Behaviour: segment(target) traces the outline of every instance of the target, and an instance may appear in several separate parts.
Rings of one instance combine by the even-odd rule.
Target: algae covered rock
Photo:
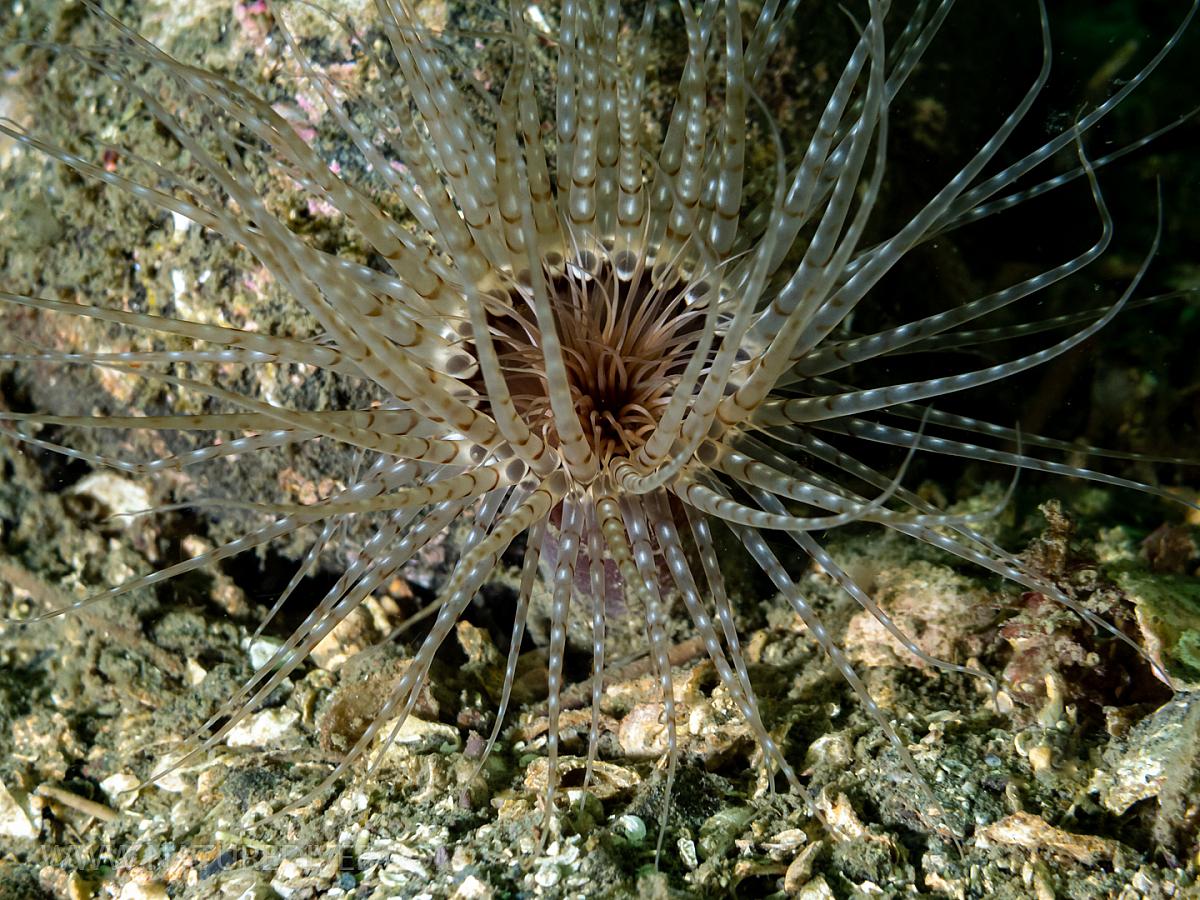
[[[1168,677],[1170,686],[1177,690],[1190,691],[1200,689],[1200,581],[1182,576],[1126,572],[1118,575],[1118,582],[1135,605],[1135,612],[1145,649]]]

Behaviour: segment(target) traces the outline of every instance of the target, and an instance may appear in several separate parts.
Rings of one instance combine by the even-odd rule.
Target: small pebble
[[[698,866],[699,862],[695,842],[689,838],[679,838],[678,847],[682,861],[687,868],[693,870]]]
[[[1044,744],[1039,744],[1029,750],[1028,757],[1032,768],[1035,773],[1039,774],[1046,771],[1050,768],[1053,757],[1053,753],[1052,748]]]
[[[38,835],[38,831],[30,817],[2,783],[0,783],[0,836],[16,839],[35,839]]]
[[[275,654],[283,645],[282,641],[260,637],[246,644],[247,653],[252,666],[256,671],[271,661]]]
[[[628,813],[619,817],[616,822],[617,828],[624,838],[632,844],[640,844],[646,839],[647,829],[645,822],[639,817]]]
[[[110,801],[116,805],[125,808],[130,806],[137,800],[137,794],[133,789],[140,785],[140,780],[131,774],[119,772],[106,778],[100,782],[101,789]]]
[[[121,900],[168,900],[169,896],[165,886],[158,882],[150,882],[142,883],[131,881],[124,885],[119,896]]]
[[[71,495],[88,495],[103,508],[105,515],[114,517],[111,521],[119,527],[126,528],[133,522],[133,514],[147,510],[152,505],[147,488],[109,472],[100,472],[87,475],[68,490]]]
[[[452,896],[452,900],[489,900],[493,895],[492,887],[474,875],[467,875],[458,887]]]
[[[277,742],[282,736],[286,735],[299,718],[299,712],[293,709],[282,708],[262,711],[249,717],[230,730],[226,736],[226,744],[231,747],[261,747]]]

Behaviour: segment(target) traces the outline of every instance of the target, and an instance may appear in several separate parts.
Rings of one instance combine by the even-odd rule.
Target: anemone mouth
[[[565,262],[557,258],[543,259],[543,277],[563,358],[571,399],[584,436],[603,469],[610,469],[617,460],[633,461],[657,428],[694,355],[699,351],[708,304],[709,282],[671,265],[655,265],[653,252],[628,250],[584,252]],[[517,273],[508,288],[491,291],[488,317],[493,343],[516,410],[531,429],[539,433],[549,447],[562,446],[547,379],[542,336],[533,313],[534,298],[528,270]],[[481,375],[471,383],[482,397],[488,395]]]

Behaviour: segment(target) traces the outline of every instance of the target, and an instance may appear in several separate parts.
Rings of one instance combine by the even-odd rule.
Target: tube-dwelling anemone
[[[13,293],[0,294],[6,305],[142,329],[189,342],[189,350],[74,353],[7,348],[6,362],[96,365],[148,377],[211,399],[211,412],[110,418],[2,413],[26,442],[137,476],[324,439],[364,453],[370,462],[343,491],[309,504],[187,498],[192,505],[249,510],[269,518],[236,540],[46,615],[79,610],[302,533],[312,535],[303,573],[344,523],[369,518],[375,531],[286,642],[208,722],[179,764],[216,745],[271,695],[321,640],[460,518],[471,523],[422,643],[377,715],[318,791],[327,787],[412,713],[440,646],[520,537],[524,560],[493,746],[510,699],[535,582],[546,577],[549,606],[546,831],[555,813],[567,621],[575,605],[590,616],[593,653],[586,782],[596,756],[610,615],[640,615],[665,714],[668,797],[680,748],[666,616],[675,602],[685,608],[719,680],[757,738],[764,769],[803,792],[796,770],[764,721],[738,636],[713,529],[727,529],[801,618],[891,743],[920,794],[931,828],[945,818],[935,794],[798,584],[800,566],[818,566],[912,652],[934,667],[989,676],[927,655],[823,548],[821,532],[852,522],[876,523],[1066,605],[1094,625],[1129,640],[976,528],[981,516],[946,514],[855,452],[862,442],[1083,478],[1166,497],[1164,490],[1053,459],[1074,445],[934,409],[935,399],[1014,376],[1069,352],[1107,326],[1136,293],[1156,248],[1152,243],[1116,303],[1043,322],[993,326],[985,318],[1036,295],[1099,259],[1114,230],[1085,137],[1151,74],[1189,26],[1197,6],[1181,9],[1179,27],[1113,95],[1024,153],[998,158],[1049,80],[1049,13],[1038,7],[1043,57],[1016,106],[997,117],[991,135],[899,229],[871,232],[887,168],[889,114],[955,4],[919,2],[908,21],[892,21],[887,0],[857,3],[858,42],[831,84],[807,146],[787,146],[757,93],[798,4],[769,2],[750,20],[734,2],[681,3],[674,17],[687,39],[682,73],[656,140],[647,126],[649,49],[659,13],[653,2],[632,22],[617,3],[565,0],[549,37],[517,10],[504,37],[511,63],[497,93],[473,89],[405,0],[377,0],[375,27],[387,40],[377,66],[387,90],[359,97],[307,57],[279,17],[277,34],[359,159],[359,168],[335,167],[270,104],[248,87],[171,57],[113,19],[109,44],[56,48],[133,98],[185,154],[170,167],[122,150],[136,176],[70,151],[6,120],[0,131],[21,144],[244,247],[311,316],[320,333],[279,337],[236,328]],[[917,246],[1071,181],[1090,189],[1095,224],[1081,251],[1049,269],[958,306],[867,334],[849,328],[855,310],[875,302],[878,283]],[[293,408],[221,383],[220,368],[299,364],[369,388],[378,401],[370,408]],[[328,253],[264,201],[252,173],[260,157],[293,178],[307,199],[332,206],[371,251],[366,265]],[[244,435],[146,463],[71,449],[35,435],[42,427],[156,429]],[[857,384],[860,363],[1003,338],[1028,339],[1031,350],[995,365],[957,368],[924,380]],[[553,110],[540,109],[543,43],[553,50]],[[1068,153],[1077,161],[1061,178],[1038,182],[1037,171]],[[746,172],[750,137],[766,146],[766,171]]]

